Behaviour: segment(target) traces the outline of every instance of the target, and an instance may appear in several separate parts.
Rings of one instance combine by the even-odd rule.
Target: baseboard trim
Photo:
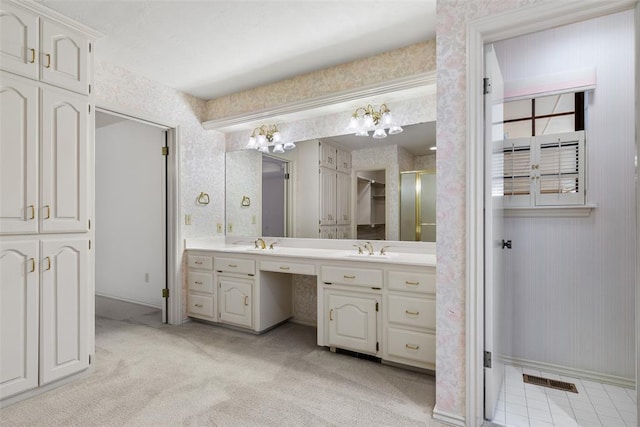
[[[637,382],[633,379],[606,374],[585,370],[577,369],[559,365],[506,356],[499,356],[499,358],[504,364],[526,368],[534,369],[556,374],[597,382],[628,388],[635,388]]]
[[[433,419],[450,425],[455,426],[463,427],[466,425],[464,416],[447,412],[448,411],[442,411],[438,409],[436,404],[433,410]]]
[[[95,295],[98,296],[115,300],[131,303],[156,309],[160,309],[163,307],[147,303],[120,297],[118,296],[114,296],[97,292],[95,292]]]
[[[315,327],[317,327],[317,323],[314,321],[307,321],[299,319],[295,317],[294,317],[290,319],[289,318],[289,322],[306,326]]]

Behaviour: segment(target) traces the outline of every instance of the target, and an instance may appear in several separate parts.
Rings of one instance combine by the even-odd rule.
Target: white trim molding
[[[619,12],[639,6],[637,0],[622,0],[603,2],[561,2],[551,1],[536,3],[498,14],[470,21],[467,26],[467,68],[466,72],[467,92],[467,134],[466,219],[467,242],[466,259],[466,414],[467,426],[481,425],[484,420],[483,346],[484,340],[484,246],[483,210],[484,164],[483,141],[484,137],[483,108],[484,46],[489,43]]]
[[[250,129],[253,124],[262,121],[277,121],[298,120],[301,114],[326,109],[331,112],[347,109],[365,99],[376,97],[393,95],[395,100],[401,94],[405,99],[408,93],[418,96],[424,93],[435,92],[436,74],[435,70],[411,76],[400,78],[358,88],[288,103],[264,109],[252,111],[231,116],[206,121],[202,123],[204,129],[225,132]]]
[[[433,410],[433,418],[453,426],[457,426],[464,427],[465,425],[465,418],[459,415],[450,413],[445,411],[438,410],[437,403]]]

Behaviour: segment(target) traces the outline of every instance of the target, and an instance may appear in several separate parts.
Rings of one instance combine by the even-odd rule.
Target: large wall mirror
[[[381,139],[346,135],[296,142],[296,148],[283,154],[263,154],[255,150],[230,151],[226,153],[226,234],[236,236],[294,237],[309,238],[342,238],[374,240],[390,240],[435,241],[435,218],[428,216],[435,211],[435,121],[404,126],[404,132]],[[318,166],[320,159],[320,143],[350,153],[350,167],[325,176],[326,171]],[[337,212],[331,226],[323,225],[321,194],[332,185],[338,188],[335,204],[349,204],[346,212]],[[413,189],[408,185],[410,173],[413,173]],[[348,192],[348,199],[344,199],[344,192]],[[416,202],[422,210],[416,211]],[[415,191],[416,181],[420,193]]]

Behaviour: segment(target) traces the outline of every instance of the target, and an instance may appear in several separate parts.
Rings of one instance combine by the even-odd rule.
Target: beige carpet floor
[[[316,330],[310,327],[288,323],[260,336],[195,322],[177,326],[161,325],[158,320],[159,314],[144,308],[135,317],[123,313],[96,317],[96,343],[95,370],[91,376],[0,410],[0,426],[351,426],[440,426],[431,418],[435,397],[435,379],[431,376],[331,352],[316,345]]]

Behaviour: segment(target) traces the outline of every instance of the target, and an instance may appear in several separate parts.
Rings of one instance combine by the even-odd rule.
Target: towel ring
[[[208,194],[204,192],[201,192],[197,199],[197,203],[203,205],[208,205],[210,202],[210,198]]]

